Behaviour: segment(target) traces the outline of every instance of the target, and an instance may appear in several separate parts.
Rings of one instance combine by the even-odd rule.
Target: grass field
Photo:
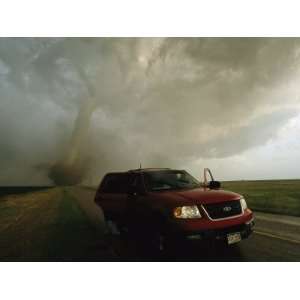
[[[1,187],[0,188],[0,197],[3,196],[12,194],[14,195],[18,194],[22,194],[31,193],[37,191],[46,190],[53,187],[49,186],[16,186],[3,186]]]
[[[102,259],[109,255],[107,247],[99,233],[90,223],[86,216],[79,207],[75,199],[63,189],[58,188],[54,188],[23,195],[11,195],[0,198],[0,261],[7,261],[81,261]]]
[[[300,216],[300,180],[271,180],[267,181],[240,181],[222,182],[222,188],[242,194],[247,201],[249,207],[254,210],[265,212],[298,216]]]

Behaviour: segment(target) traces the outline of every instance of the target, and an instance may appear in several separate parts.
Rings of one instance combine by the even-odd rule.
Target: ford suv
[[[192,240],[202,240],[217,241],[229,245],[237,243],[251,234],[254,224],[253,212],[248,208],[244,197],[234,192],[222,190],[220,182],[215,181],[209,169],[204,169],[204,181],[200,182],[184,170],[147,168],[132,170],[125,172],[108,173],[104,177],[96,193],[95,201],[103,210],[106,221],[116,224],[119,232],[135,233],[134,235],[150,243],[161,250],[174,242]],[[206,179],[210,175],[210,182]]]

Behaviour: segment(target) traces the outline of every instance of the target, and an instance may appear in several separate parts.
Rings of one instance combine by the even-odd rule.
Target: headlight
[[[197,206],[195,205],[193,206],[188,206],[176,207],[173,212],[174,217],[177,218],[189,219],[196,218],[201,218],[201,215]]]
[[[247,205],[246,200],[242,197],[240,200],[241,206],[243,210],[246,210],[247,209]]]

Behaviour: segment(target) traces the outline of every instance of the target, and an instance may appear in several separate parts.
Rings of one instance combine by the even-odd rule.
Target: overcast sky
[[[105,172],[137,168],[141,162],[144,167],[164,167],[185,168],[199,178],[204,167],[210,167],[216,178],[223,180],[250,179],[300,178],[300,39],[288,38],[135,38],[128,39],[105,38],[0,38],[0,185],[18,185],[51,184],[48,174],[49,166],[66,159],[76,147],[76,155],[90,162],[86,182],[97,183]]]

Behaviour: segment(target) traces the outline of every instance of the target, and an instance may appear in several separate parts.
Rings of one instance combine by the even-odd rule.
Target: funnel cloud
[[[300,127],[300,39],[296,38],[0,38],[0,185],[97,184],[105,172],[137,168],[141,162],[143,167],[167,167],[184,168],[199,176],[203,167],[210,167],[218,179],[300,178],[300,173],[294,161],[300,159],[299,131]]]

